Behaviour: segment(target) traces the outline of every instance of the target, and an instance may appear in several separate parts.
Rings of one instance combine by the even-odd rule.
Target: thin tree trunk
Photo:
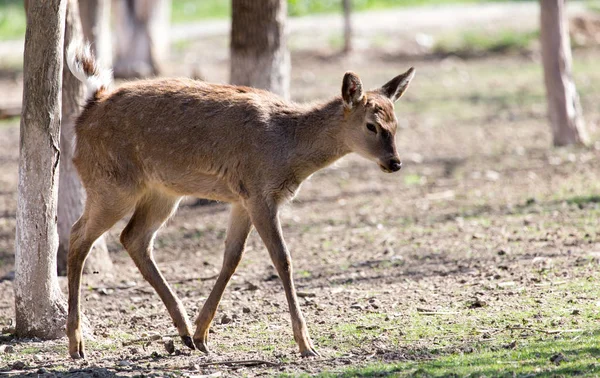
[[[286,45],[286,38],[285,25],[287,9],[287,4],[285,0],[232,0],[231,60],[231,84],[249,86],[269,90],[285,98],[289,98],[290,66],[290,57]]]
[[[56,216],[60,153],[59,148],[61,113],[61,96],[64,29],[67,0],[47,0],[43,1],[32,1],[28,4],[27,25],[25,40],[23,106],[20,130],[20,144],[15,263],[15,283],[16,332],[19,337],[57,338],[64,335],[66,309],[63,296],[59,287],[56,272],[56,254],[58,243]]]
[[[112,48],[110,28],[110,18],[111,0],[79,0],[79,12],[84,38],[91,43],[92,50],[99,64],[103,67],[112,67]]]
[[[344,44],[343,53],[346,54],[352,51],[353,47],[352,42],[352,33],[351,10],[351,0],[342,0],[344,20]]]
[[[168,53],[169,44],[168,33],[171,4],[171,0],[113,0],[113,7],[115,19],[116,50],[116,55],[114,65],[114,71],[115,77],[129,78],[134,77],[144,77],[160,75],[162,70],[160,64]]]
[[[66,275],[67,259],[71,227],[83,213],[85,198],[85,192],[80,182],[78,174],[72,161],[75,144],[75,136],[74,123],[76,118],[81,111],[81,106],[84,101],[84,85],[72,75],[66,63],[63,67],[62,118],[60,145],[61,152],[58,203],[58,223],[59,245],[57,259],[59,275]],[[85,268],[86,273],[111,271],[113,266],[108,252],[104,238],[100,238],[95,244],[93,249],[86,261]],[[77,0],[68,0],[65,33],[65,55],[66,48],[72,40],[81,40],[83,36]],[[83,1],[89,4],[97,1]]]
[[[541,37],[542,56],[548,108],[548,113],[553,135],[553,142],[555,146],[561,146],[573,144],[588,144],[588,139],[579,99],[572,76],[572,59],[569,33],[564,0],[540,0],[541,12]]]

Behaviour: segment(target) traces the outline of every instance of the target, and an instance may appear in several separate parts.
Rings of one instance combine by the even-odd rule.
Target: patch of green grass
[[[115,340],[126,341],[134,339],[135,336],[129,333],[123,331],[117,330],[114,331],[110,333],[110,338],[111,340]]]
[[[132,341],[135,337],[134,335],[124,332],[118,331],[120,332],[111,332],[110,336],[106,338],[100,338],[96,340],[90,339],[86,340],[86,346],[87,350],[92,351],[117,351],[123,349],[123,342]],[[66,344],[61,348],[66,349]]]
[[[566,202],[570,204],[576,204],[581,206],[586,204],[595,203],[600,203],[600,195],[590,195],[586,196],[577,196],[569,199],[568,198]]]
[[[5,127],[11,127],[16,126],[20,124],[20,117],[12,117],[14,118],[2,119],[0,121],[0,128]]]
[[[20,350],[19,351],[20,354],[37,354],[43,351],[43,348],[39,347],[27,347]]]
[[[585,274],[573,273],[581,277],[557,286],[517,288],[490,287],[482,289],[493,298],[493,292],[519,291],[509,302],[490,302],[483,308],[468,308],[468,301],[456,302],[440,310],[440,314],[431,316],[414,309],[390,317],[387,313],[363,312],[358,318],[331,324],[332,329],[317,336],[315,340],[320,347],[335,349],[334,355],[338,356],[368,346],[384,335],[388,345],[398,350],[404,361],[377,362],[363,366],[355,366],[323,373],[323,377],[338,376],[348,377],[361,376],[438,377],[455,376],[466,377],[495,376],[505,377],[533,375],[544,377],[572,374],[600,373],[600,335],[597,324],[600,315],[596,302],[600,292],[595,283],[598,276],[595,267],[583,267]],[[564,361],[552,362],[560,352]]]
[[[433,113],[440,115],[435,119],[428,119],[429,127],[445,126],[451,122],[480,127],[488,123],[490,118],[514,116],[521,118],[530,118],[545,117],[546,109],[546,98],[541,64],[535,61],[525,60],[510,61],[504,60],[498,64],[489,64],[485,58],[480,60],[470,60],[468,70],[459,63],[449,69],[441,76],[442,80],[434,80],[422,75],[415,79],[408,94],[396,104],[396,111],[399,119],[406,118],[407,114],[418,116]],[[575,54],[573,72],[584,110],[593,108],[597,101],[597,83],[600,78],[600,72],[597,68],[596,58]],[[511,85],[497,85],[508,81]]]
[[[587,0],[586,2],[585,0],[586,7],[590,10],[597,12],[600,12],[600,1],[596,0]]]
[[[598,333],[592,333],[575,340],[568,338],[554,339],[548,338],[517,344],[516,349],[496,349],[486,348],[478,353],[466,354],[457,354],[439,358],[429,361],[416,361],[391,364],[376,363],[363,367],[323,373],[319,377],[363,377],[384,376],[407,377],[518,377],[532,376],[539,377],[548,377],[572,375],[585,376],[597,376],[600,372],[600,351],[598,347],[600,340]]]
[[[310,271],[306,270],[299,270],[294,274],[299,278],[309,278],[313,275],[312,274]]]
[[[14,344],[10,344],[15,348],[15,353],[0,353],[0,366],[2,370],[5,367],[9,367],[14,363],[18,361],[23,361],[23,359],[27,359],[34,355],[48,354],[57,355],[64,355],[67,351],[66,344],[60,343],[61,344],[53,343],[49,345],[44,343],[34,342],[33,343],[20,341]],[[53,369],[58,368],[53,365]]]
[[[172,11],[172,22],[176,23],[187,22],[192,22],[197,20],[226,18],[231,16],[231,2],[227,0],[173,0]],[[462,3],[481,3],[493,1],[512,1],[510,0],[353,0],[352,2],[354,11],[360,11],[412,6],[439,5]],[[342,0],[288,0],[288,14],[294,17],[322,13],[341,13],[342,9]],[[514,1],[524,1],[522,0],[511,0]]]
[[[423,183],[424,178],[421,176],[417,174],[407,174],[403,176],[403,178],[404,184],[408,186],[418,185],[422,185]]]
[[[206,19],[214,19],[231,17],[231,1],[219,0],[205,0],[201,1],[193,0],[172,0],[172,10],[171,19],[173,23],[193,22],[194,21]]]
[[[399,328],[393,325],[393,322],[385,322],[386,315],[381,313],[364,313],[357,321],[333,323],[329,324],[332,328],[330,332],[322,333],[314,331],[312,332],[316,345],[320,348],[335,348],[337,357],[349,352],[355,348],[360,348],[366,341],[374,339],[383,333],[388,337],[393,339],[400,338],[402,333]]]
[[[461,56],[475,56],[490,53],[504,53],[514,51],[519,51],[528,50],[534,41],[539,39],[539,31],[524,32],[511,30],[504,30],[499,32],[489,33],[484,33],[480,31],[470,31],[450,36],[437,42],[434,51],[439,54],[453,54]]]
[[[422,6],[435,5],[443,5],[461,3],[482,3],[494,1],[506,1],[504,0],[352,0],[352,6],[355,11],[373,10],[400,7]],[[342,8],[342,0],[288,0],[288,12],[290,16],[300,16],[317,13],[330,13],[341,12]],[[522,0],[511,0],[514,1],[524,1]]]
[[[175,51],[179,52],[183,52],[188,49],[189,49],[192,44],[192,41],[187,39],[183,40],[179,40],[172,43],[172,47]]]
[[[23,4],[23,0],[0,0],[0,40],[8,40],[25,36],[26,20],[25,13]]]

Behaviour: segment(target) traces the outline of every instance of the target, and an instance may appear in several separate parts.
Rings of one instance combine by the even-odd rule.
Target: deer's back
[[[85,184],[99,176],[107,177],[130,185],[144,185],[153,180],[172,186],[181,192],[186,192],[185,187],[199,181],[221,180],[218,184],[239,186],[241,182],[249,180],[244,176],[273,168],[270,161],[284,155],[287,148],[289,131],[281,125],[273,124],[271,114],[291,106],[269,92],[243,87],[212,84],[186,79],[163,79],[135,82],[124,86],[89,104],[79,117],[76,128],[77,140],[75,163]]]

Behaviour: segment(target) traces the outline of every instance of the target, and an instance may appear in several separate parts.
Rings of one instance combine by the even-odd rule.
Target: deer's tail
[[[92,52],[89,44],[83,44],[79,42],[71,42],[67,51],[67,63],[70,70],[76,78],[85,84],[86,88],[85,102],[95,99],[104,91],[106,91],[112,82],[112,72],[110,69],[102,68],[99,66]]]

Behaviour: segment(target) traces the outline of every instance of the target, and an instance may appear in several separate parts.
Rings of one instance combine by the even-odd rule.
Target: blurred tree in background
[[[564,0],[540,0],[541,12],[541,25],[540,32],[545,83],[548,108],[548,114],[553,136],[553,142],[555,146],[561,146],[573,144],[588,144],[588,139],[579,99],[572,74],[572,59],[569,29]]]
[[[170,40],[168,31],[170,23],[171,0],[113,0],[114,32],[119,37],[115,39],[116,47],[113,71],[116,77],[128,78],[133,77],[144,77],[160,75],[161,71],[160,65],[168,52]]]
[[[104,67],[112,67],[112,39],[110,20],[111,4],[111,0],[79,0],[79,12],[84,38],[91,43],[91,48],[99,63]]]
[[[352,43],[352,22],[351,18],[352,4],[352,0],[342,0],[344,20],[344,45],[343,52],[347,54],[347,53],[351,52],[352,48],[353,48]]]
[[[285,25],[287,16],[287,9],[285,0],[265,0],[261,1],[249,0],[232,0],[231,54],[231,73],[230,80],[232,84],[249,86],[269,90],[285,98],[289,98],[290,72],[290,58],[286,43]]]

